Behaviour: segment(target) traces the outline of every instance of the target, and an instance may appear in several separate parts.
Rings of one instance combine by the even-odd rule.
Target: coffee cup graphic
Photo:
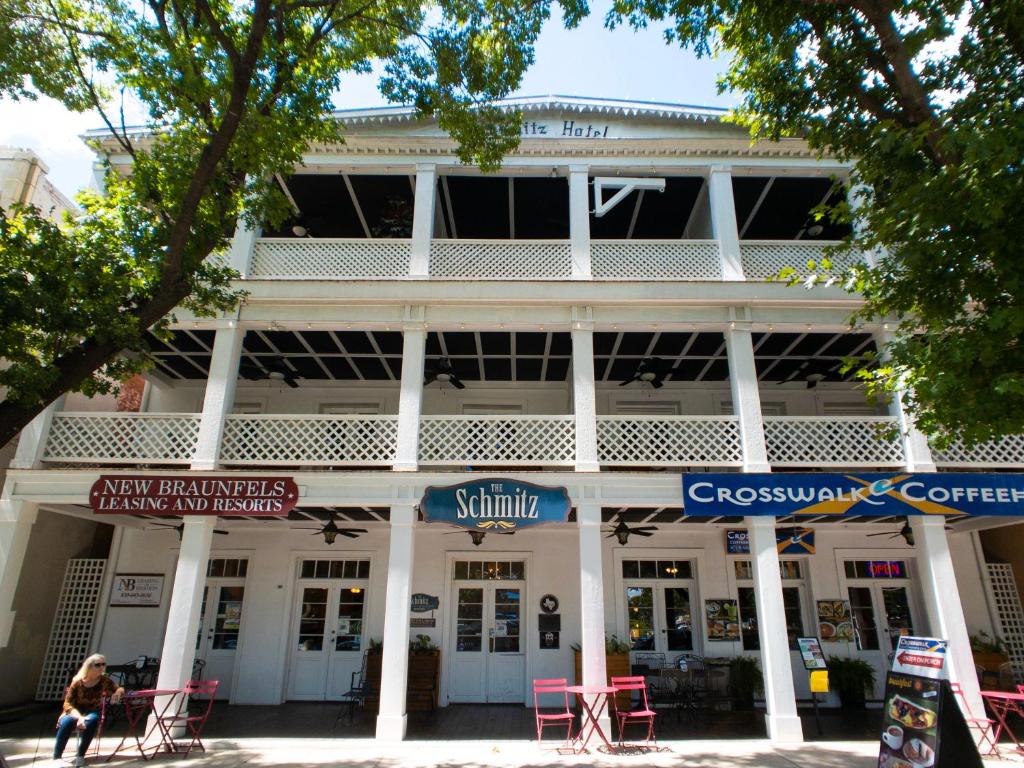
[[[885,729],[882,737],[884,742],[893,750],[898,750],[902,747],[904,740],[904,734],[903,730],[900,726],[892,725]]]

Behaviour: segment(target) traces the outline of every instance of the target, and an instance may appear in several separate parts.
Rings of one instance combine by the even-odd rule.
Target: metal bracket
[[[595,205],[594,213],[596,217],[601,218],[634,190],[649,190],[664,192],[665,188],[665,178],[625,177],[595,177],[593,181]],[[603,202],[603,192],[605,188],[620,190],[607,200]]]

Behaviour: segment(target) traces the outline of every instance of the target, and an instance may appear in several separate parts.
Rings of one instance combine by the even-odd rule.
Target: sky
[[[603,16],[610,2],[600,0],[592,4],[593,12],[576,30],[566,31],[557,19],[551,19],[538,41],[535,62],[515,95],[527,96],[564,95],[728,107],[739,101],[734,95],[717,95],[715,80],[725,66],[721,61],[698,60],[692,53],[665,44],[658,27],[635,33],[626,27],[610,31],[603,27]],[[33,149],[49,167],[49,179],[68,196],[90,183],[92,155],[79,138],[84,131],[103,126],[96,114],[73,114],[51,99],[41,98],[35,102],[0,100],[0,144]],[[387,104],[376,88],[377,75],[347,76],[335,103],[340,108],[372,107]]]

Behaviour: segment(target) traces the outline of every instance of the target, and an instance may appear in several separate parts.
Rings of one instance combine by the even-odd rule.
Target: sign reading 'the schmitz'
[[[486,530],[513,530],[535,524],[567,521],[571,506],[566,489],[562,487],[548,487],[515,480],[493,478],[470,481],[447,487],[428,487],[421,502],[421,510],[426,522],[444,522],[467,528]]]
[[[285,516],[296,504],[299,490],[292,477],[199,477],[132,475],[102,475],[92,486],[90,492],[90,505],[94,512],[101,514],[142,514],[156,516],[206,515],[215,516]]]

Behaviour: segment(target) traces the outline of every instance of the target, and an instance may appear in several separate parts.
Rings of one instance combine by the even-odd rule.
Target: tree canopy
[[[372,61],[384,62],[383,93],[393,101],[413,104],[425,115],[434,115],[459,144],[460,158],[492,169],[519,140],[519,116],[487,106],[515,89],[533,58],[533,45],[552,8],[552,0],[440,0],[250,0],[5,0],[0,6],[0,96],[32,99],[40,92],[75,110],[97,110],[131,171],[108,169],[105,192],[82,196],[83,216],[55,223],[31,207],[0,212],[0,357],[8,366],[0,371],[0,446],[15,435],[34,415],[65,391],[109,392],[114,381],[146,366],[145,331],[166,329],[170,311],[181,305],[201,316],[232,308],[241,296],[231,285],[232,271],[211,256],[226,250],[245,199],[245,215],[254,220],[279,220],[287,211],[287,201],[269,179],[293,169],[310,143],[339,140],[339,126],[330,116],[343,73],[370,71]],[[147,111],[147,124],[141,132],[124,125],[124,99],[136,99]],[[587,10],[582,0],[556,0],[568,25],[575,24]]]
[[[862,294],[866,302],[854,321],[893,319],[894,338],[880,363],[859,373],[873,392],[907,391],[905,402],[920,428],[941,442],[958,436],[972,442],[1024,431],[1024,308],[1021,229],[1024,223],[1024,4],[1013,0],[616,0],[608,24],[664,24],[667,41],[695,48],[698,54],[724,53],[731,64],[720,85],[743,94],[737,117],[757,137],[804,136],[817,150],[855,161],[853,202],[819,214],[853,221],[854,232],[845,247],[877,255],[873,265],[859,267],[843,277],[848,288]]]

